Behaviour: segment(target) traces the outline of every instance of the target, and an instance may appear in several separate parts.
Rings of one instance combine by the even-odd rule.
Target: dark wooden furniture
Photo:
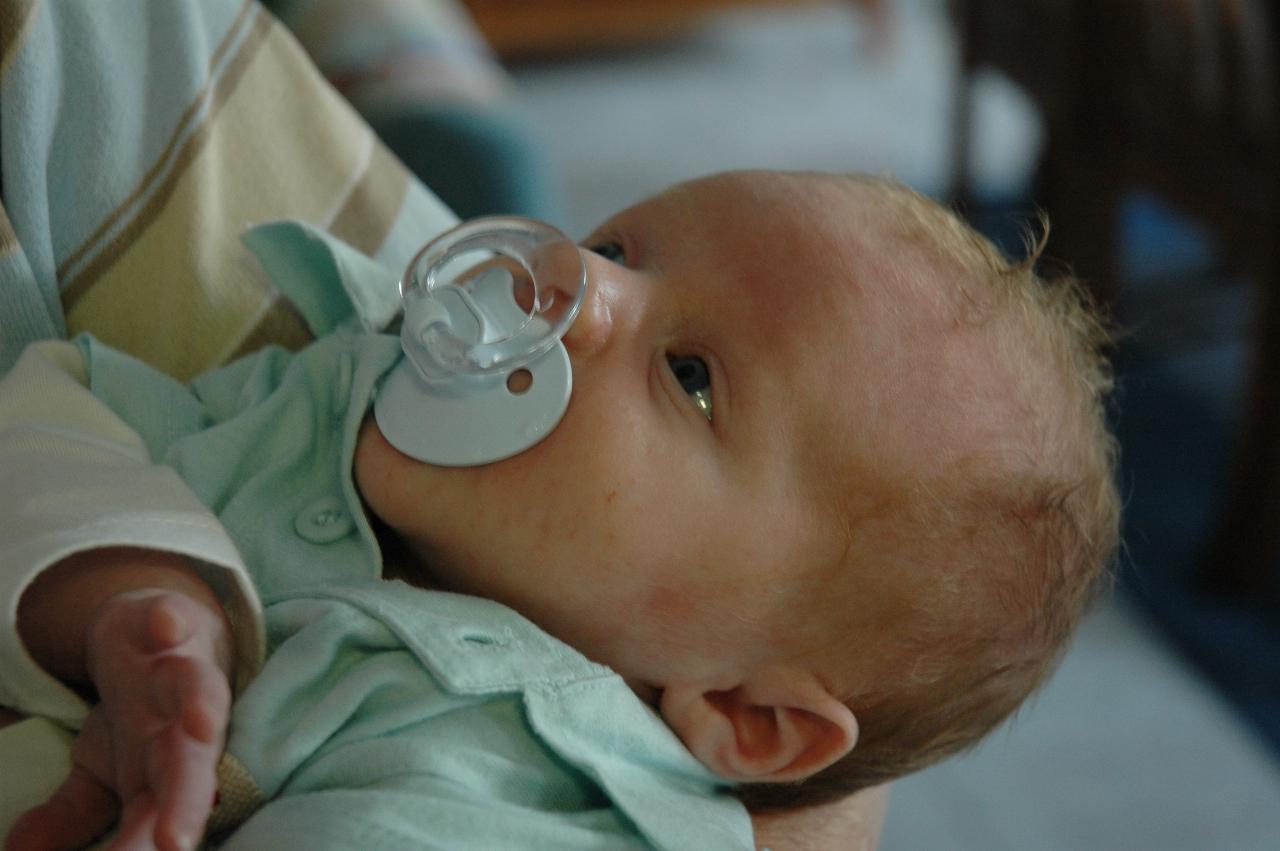
[[[667,38],[685,31],[712,12],[735,7],[765,7],[814,5],[817,0],[463,0],[477,26],[497,53],[505,59],[526,59],[621,47]]]
[[[1043,110],[1048,132],[1039,199],[1054,220],[1053,254],[1064,258],[1107,299],[1116,285],[1117,218],[1120,196],[1133,188],[1146,188],[1209,226],[1226,255],[1259,288],[1251,366],[1239,439],[1217,525],[1202,561],[1199,580],[1204,587],[1227,596],[1244,597],[1275,589],[1275,561],[1280,543],[1280,71],[1280,4],[1259,0],[951,0],[962,52],[961,98],[967,98],[968,81],[979,66],[994,65],[1023,86]],[[957,123],[957,193],[965,195],[969,108],[963,107]]]

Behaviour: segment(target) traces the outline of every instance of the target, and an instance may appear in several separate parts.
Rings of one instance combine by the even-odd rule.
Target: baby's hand
[[[7,851],[83,847],[119,821],[111,849],[193,849],[200,839],[215,796],[216,774],[230,709],[231,640],[223,618],[180,592],[152,589],[118,594],[100,607],[88,631],[85,661],[101,700],[90,713],[72,749],[72,774],[47,802],[25,813],[10,833]]]

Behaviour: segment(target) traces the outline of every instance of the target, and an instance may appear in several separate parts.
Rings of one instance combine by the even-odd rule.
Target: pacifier
[[[572,389],[572,367],[561,338],[579,314],[587,286],[586,267],[575,243],[555,227],[530,218],[484,217],[464,223],[431,241],[411,260],[399,287],[404,310],[400,336],[404,355],[380,387],[373,407],[378,427],[391,445],[406,455],[435,465],[471,467],[513,456],[540,442],[557,426],[567,407]]]

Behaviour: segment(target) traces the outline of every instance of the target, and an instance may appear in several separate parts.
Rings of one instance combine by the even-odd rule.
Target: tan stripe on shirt
[[[90,330],[105,342],[156,365],[180,379],[187,379],[276,333],[297,341],[297,330],[289,311],[277,308],[278,296],[238,238],[252,224],[285,216],[325,225],[335,216],[352,223],[347,232],[367,244],[380,244],[398,215],[403,193],[396,180],[389,180],[369,128],[321,78],[285,29],[272,25],[237,75],[240,80],[203,130],[204,143],[191,149],[190,160],[168,183],[164,205],[157,205],[130,235],[113,248],[109,259],[66,311],[70,331]],[[381,198],[389,185],[398,194],[379,215],[357,216],[362,197]],[[273,145],[264,145],[264,125],[268,125]],[[295,326],[283,331],[280,322]]]
[[[254,15],[248,34],[239,43],[236,54],[227,65],[223,74],[206,85],[185,112],[165,150],[139,186],[80,248],[60,264],[57,271],[65,311],[69,312],[103,272],[117,260],[162,211],[182,176],[207,142],[220,110],[233,93],[274,22],[252,0],[248,0],[240,13],[242,19],[246,13]],[[81,269],[74,267],[94,248],[104,235],[136,208],[134,218]],[[239,19],[216,51],[210,65],[218,63],[239,28]],[[200,107],[208,99],[208,110],[201,111]],[[147,200],[139,207],[135,206],[144,195]],[[174,148],[178,148],[176,156],[170,161]]]
[[[368,255],[375,254],[385,238],[407,194],[410,180],[407,170],[384,145],[376,142],[366,168],[336,215],[329,229],[331,233]]]
[[[42,0],[0,0],[0,80],[6,75],[12,63],[20,53],[35,22]]]
[[[174,155],[179,145],[190,141],[204,123],[212,119],[218,101],[209,104],[208,111],[201,113],[202,109],[210,99],[211,88],[216,82],[215,73],[234,43],[244,47],[247,40],[252,46],[252,38],[245,39],[246,18],[258,8],[253,0],[245,0],[225,35],[209,58],[205,81],[176,123],[168,141],[156,160],[143,176],[137,188],[120,202],[116,208],[78,248],[61,261],[55,272],[61,282],[76,270],[87,254],[98,249],[106,236],[128,214],[135,212],[137,205],[142,198],[155,191],[161,176],[170,175],[175,162]]]

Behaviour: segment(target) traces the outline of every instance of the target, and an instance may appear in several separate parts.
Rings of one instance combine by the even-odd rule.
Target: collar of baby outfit
[[[475,695],[521,692],[529,724],[558,755],[598,783],[647,839],[657,848],[752,848],[750,823],[740,802],[730,796],[710,792],[724,783],[692,756],[661,718],[636,696],[617,673],[590,660],[506,606],[489,599],[414,588],[398,581],[373,583],[332,584],[305,591],[305,596],[328,597],[360,608],[395,631],[402,642],[454,693]]]
[[[297,307],[313,335],[319,337],[345,325],[370,332],[382,330],[393,320],[400,308],[399,273],[375,261],[335,236],[301,220],[277,220],[256,225],[241,235],[241,241],[253,254],[277,289]],[[426,234],[423,242],[435,235]]]

